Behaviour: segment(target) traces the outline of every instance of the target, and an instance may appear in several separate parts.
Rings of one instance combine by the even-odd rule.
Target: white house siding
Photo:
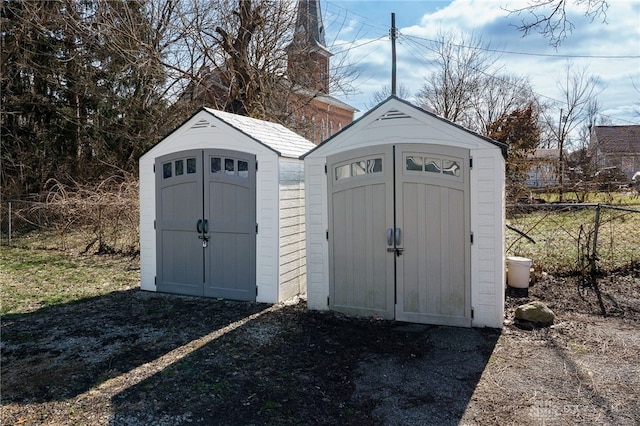
[[[325,157],[306,157],[305,162],[305,197],[306,213],[305,211],[307,237],[306,241],[307,289],[307,305],[309,309],[318,310],[327,310],[329,293],[328,256],[328,244],[326,238],[326,232],[328,228],[328,210],[326,177],[324,173]]]
[[[256,284],[259,290],[255,301],[265,303],[275,303],[278,299],[278,189],[277,185],[279,160],[276,154],[271,155],[257,155],[258,167],[256,174],[256,219],[258,226],[258,232],[256,236]]]
[[[306,264],[304,186],[304,163],[299,160],[281,158],[279,174],[279,192],[280,196],[279,207],[280,227],[279,236],[279,267],[280,301],[285,300],[295,295],[306,292]]]
[[[476,150],[471,152],[473,160],[473,168],[471,172],[471,228],[474,235],[474,242],[471,247],[472,276],[471,287],[472,306],[474,310],[473,326],[502,327],[503,318],[504,284],[505,280],[504,267],[504,163],[500,157],[501,153],[496,150]]]
[[[139,226],[140,250],[140,286],[142,290],[152,291],[156,291],[155,279],[156,269],[156,242],[154,225],[155,215],[155,183],[153,169],[154,158],[149,159],[141,159],[139,165],[139,174],[140,222]]]

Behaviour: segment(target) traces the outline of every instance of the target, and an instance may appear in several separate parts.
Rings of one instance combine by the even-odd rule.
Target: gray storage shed
[[[502,327],[504,311],[504,231],[505,145],[482,136],[393,96],[368,112],[362,117],[302,157],[305,163],[307,243],[307,277],[308,305],[310,309],[331,309],[353,315],[444,325]]]
[[[211,109],[202,108],[140,158],[140,215],[141,289],[147,290],[230,299],[276,303],[306,291],[304,189],[303,161],[298,157],[316,145],[280,125]]]

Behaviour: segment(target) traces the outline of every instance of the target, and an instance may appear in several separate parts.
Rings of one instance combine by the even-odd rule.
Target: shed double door
[[[470,283],[469,176],[469,154],[467,150],[437,145],[399,144],[367,148],[341,153],[327,158],[329,221],[330,303],[331,309],[358,316],[369,316],[413,322],[461,326],[471,326]]]
[[[255,155],[227,150],[192,150],[174,153],[157,158],[155,163],[156,185],[156,290],[163,292],[238,300],[255,301],[256,295],[255,267],[256,263],[256,184]]]

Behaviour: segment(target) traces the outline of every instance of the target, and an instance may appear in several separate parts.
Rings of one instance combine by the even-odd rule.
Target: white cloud
[[[414,94],[424,82],[424,77],[429,74],[428,62],[433,56],[428,48],[429,40],[434,40],[439,31],[479,36],[497,50],[546,55],[534,56],[503,54],[500,59],[504,71],[529,77],[536,92],[549,99],[559,99],[558,80],[562,78],[567,61],[571,61],[577,69],[588,65],[590,73],[599,76],[607,86],[598,98],[604,113],[609,114],[616,124],[640,123],[640,117],[634,112],[640,100],[640,93],[633,87],[632,78],[640,86],[640,15],[640,2],[623,0],[610,3],[605,24],[597,19],[593,22],[570,2],[569,15],[576,27],[556,50],[549,45],[549,40],[534,32],[525,38],[515,27],[521,18],[509,15],[503,8],[507,3],[511,9],[527,2],[501,0],[455,0],[437,9],[427,2],[396,2],[394,7],[398,21],[406,23],[400,28],[401,36],[398,46],[398,84],[404,84]],[[354,47],[350,53],[358,62],[362,79],[356,83],[362,94],[347,100],[362,110],[375,91],[390,83],[391,57],[390,41],[386,35],[387,21],[372,21],[365,18],[374,9],[362,7],[354,11],[348,26],[349,32],[340,32],[340,38],[349,40]],[[348,2],[350,8],[355,4],[383,5],[387,3]],[[593,56],[624,56],[637,58],[598,58]],[[364,43],[377,37],[383,37],[378,42]],[[381,19],[382,13],[377,9],[376,17]],[[591,56],[590,58],[568,57],[565,56]],[[355,35],[366,34],[366,39]]]
[[[504,19],[506,13],[499,7],[505,3],[501,2],[474,0],[453,0],[447,7],[437,10],[435,13],[424,15],[420,22],[420,26],[427,28],[434,26],[456,22],[456,25],[467,29],[471,29],[489,24],[498,19]],[[510,2],[510,7],[513,7],[513,3],[519,2]]]

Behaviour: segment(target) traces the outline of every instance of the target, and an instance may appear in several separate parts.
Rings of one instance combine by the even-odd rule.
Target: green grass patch
[[[636,194],[631,194],[615,192],[595,192],[587,193],[565,192],[563,195],[563,202],[571,203],[578,202],[599,204],[618,205],[628,206],[634,208],[633,206],[640,208],[640,196]],[[548,203],[556,203],[561,201],[558,193],[536,193],[535,197],[543,200]]]
[[[1,315],[30,312],[43,308],[75,301],[133,287],[139,285],[139,259],[119,256],[75,255],[57,251],[1,247],[0,252],[0,287]]]
[[[596,207],[580,208],[571,207],[556,209],[551,209],[543,205],[527,207],[517,210],[509,208],[506,221],[509,226],[518,230],[507,229],[505,241],[508,256],[520,256],[531,258],[534,264],[547,271],[560,272],[582,272],[588,264],[587,256],[592,255],[595,233]],[[596,253],[599,267],[606,270],[622,268],[640,259],[638,244],[640,240],[640,213],[609,209],[601,206],[600,213]]]

